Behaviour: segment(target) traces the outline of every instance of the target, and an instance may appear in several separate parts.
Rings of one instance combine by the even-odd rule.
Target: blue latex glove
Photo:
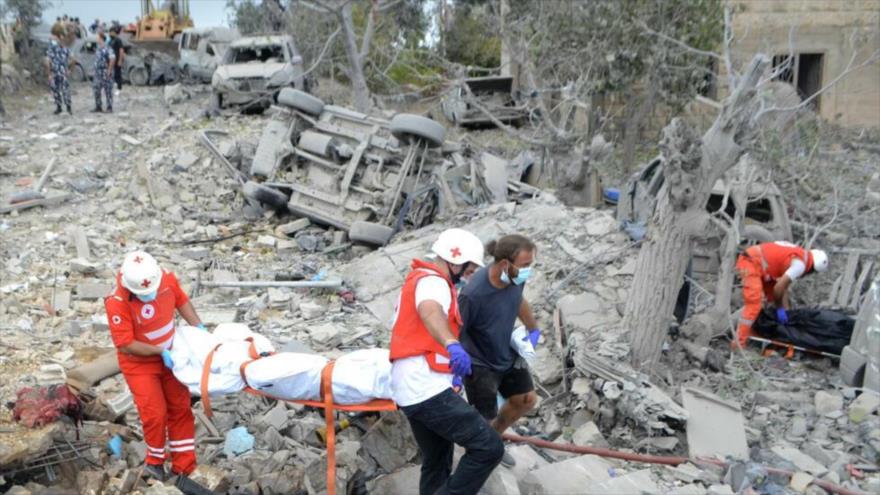
[[[207,329],[203,322],[202,324],[201,322],[195,326],[197,327],[195,328],[199,328],[200,330],[207,331]]]
[[[531,343],[532,347],[536,349],[539,340],[541,335],[541,332],[539,328],[531,329],[528,334],[523,338],[523,342],[528,341]]]
[[[107,445],[108,450],[116,457],[121,457],[122,453],[123,441],[121,437],[118,434],[113,436],[110,440]]]
[[[783,307],[778,307],[776,310],[776,318],[779,323],[783,325],[788,325],[789,321],[788,315],[786,309]]]
[[[453,375],[452,385],[453,391],[456,393],[460,393],[463,387],[463,382],[461,376],[457,375]]]
[[[173,369],[174,365],[170,352],[167,349],[162,351],[161,356],[162,359],[165,366],[170,369]]]
[[[460,343],[453,343],[446,347],[450,355],[450,366],[454,374],[461,376],[467,376],[471,374],[471,359],[467,352],[463,348]]]

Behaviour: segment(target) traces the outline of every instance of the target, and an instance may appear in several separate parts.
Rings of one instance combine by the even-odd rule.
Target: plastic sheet
[[[755,323],[753,329],[766,338],[792,344],[809,349],[840,355],[844,346],[849,345],[855,322],[853,318],[839,311],[819,309],[796,309],[788,311],[789,321],[788,325],[782,325],[777,322],[774,313],[768,309],[764,309]]]

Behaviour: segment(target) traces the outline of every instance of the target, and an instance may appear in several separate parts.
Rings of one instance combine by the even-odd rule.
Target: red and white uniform
[[[142,421],[145,441],[147,445],[146,464],[163,465],[166,457],[166,429],[167,433],[167,447],[171,454],[173,473],[188,474],[196,468],[194,437],[194,418],[190,406],[190,395],[188,389],[176,379],[171,371],[164,366],[161,356],[138,356],[118,351],[118,358],[121,371],[128,384]],[[190,300],[180,287],[174,273],[163,271],[156,298],[149,302],[143,302],[121,285],[121,274],[117,276],[117,287],[113,294],[104,300],[112,339],[118,350],[136,341],[167,348],[171,346],[175,330],[174,319],[175,311]]]
[[[761,311],[764,296],[772,302],[776,281],[786,274],[793,281],[813,269],[813,257],[809,251],[788,242],[779,241],[760,244],[751,247],[738,257],[736,267],[743,284],[743,297],[745,305],[742,311],[737,331],[737,337],[741,346],[745,346],[752,333],[751,328]]]

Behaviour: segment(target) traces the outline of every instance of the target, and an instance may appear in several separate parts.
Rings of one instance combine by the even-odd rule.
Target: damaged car
[[[184,29],[178,41],[179,58],[178,63],[183,80],[195,82],[210,82],[214,72],[223,59],[230,43],[241,37],[237,30],[223,27],[212,27],[210,28],[190,28]]]
[[[456,145],[445,141],[446,129],[434,120],[418,115],[401,113],[387,119],[332,105],[302,91],[285,87],[279,95],[274,117],[264,128],[246,178],[231,165],[210,140],[210,131],[203,132],[203,142],[240,182],[242,194],[253,202],[308,218],[317,223],[347,231],[352,242],[378,246],[386,244],[397,231],[429,225],[439,213],[455,211],[460,206],[508,200],[513,195],[535,195],[539,190],[516,180],[518,171],[505,169],[506,162],[483,155],[467,158]]]
[[[740,229],[741,240],[748,243],[757,243],[781,240],[792,241],[791,225],[781,192],[773,182],[754,180],[736,180],[737,177],[745,177],[754,166],[746,162],[740,162],[726,177],[716,181],[706,205],[706,210],[711,213],[723,211],[729,219],[735,218],[738,210],[743,212],[743,223]],[[653,215],[657,202],[657,196],[665,180],[662,157],[657,157],[632,176],[620,194],[617,210],[617,218],[632,235],[639,236]],[[724,232],[716,227],[709,235],[694,241],[692,255],[693,270],[695,274],[716,274],[720,265],[720,254],[723,248]]]
[[[446,94],[441,103],[441,109],[446,119],[453,124],[465,127],[477,127],[494,126],[495,122],[488,114],[504,124],[521,125],[530,117],[530,110],[527,103],[518,90],[513,89],[513,78],[508,76],[490,76],[465,79]]]
[[[239,106],[243,108],[264,109],[276,101],[279,93],[284,88],[292,88],[307,90],[306,79],[303,74],[303,60],[296,50],[292,36],[286,35],[264,35],[241,38],[230,43],[221,63],[213,73],[211,81],[213,93],[213,107],[220,109],[229,106]]]
[[[123,81],[136,86],[170,84],[176,82],[179,78],[179,71],[174,60],[168,55],[160,52],[148,51],[134,45],[121,37],[125,54],[122,75]],[[71,71],[71,78],[75,81],[87,81],[92,79],[97,42],[95,37],[81,41],[77,41],[71,49],[74,62]]]

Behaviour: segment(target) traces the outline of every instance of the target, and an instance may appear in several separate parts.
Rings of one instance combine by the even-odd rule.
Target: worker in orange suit
[[[127,254],[117,277],[116,289],[105,301],[111,336],[117,350],[120,368],[131,392],[142,422],[146,447],[145,473],[163,482],[168,476],[165,471],[166,448],[171,458],[171,474],[186,478],[196,467],[194,432],[194,418],[190,405],[190,391],[172,375],[173,362],[169,351],[175,334],[175,310],[191,325],[205,329],[187,296],[180,287],[174,274],[162,269],[152,256],[142,250]]]
[[[788,290],[792,283],[802,276],[816,272],[824,272],[828,269],[829,261],[825,251],[815,249],[809,250],[785,241],[779,241],[760,244],[750,247],[737,258],[736,268],[743,284],[744,307],[741,313],[736,338],[740,347],[745,347],[752,332],[752,327],[762,309],[763,295],[776,306],[776,320],[785,326],[788,322],[788,315],[787,311],[790,307]]]

